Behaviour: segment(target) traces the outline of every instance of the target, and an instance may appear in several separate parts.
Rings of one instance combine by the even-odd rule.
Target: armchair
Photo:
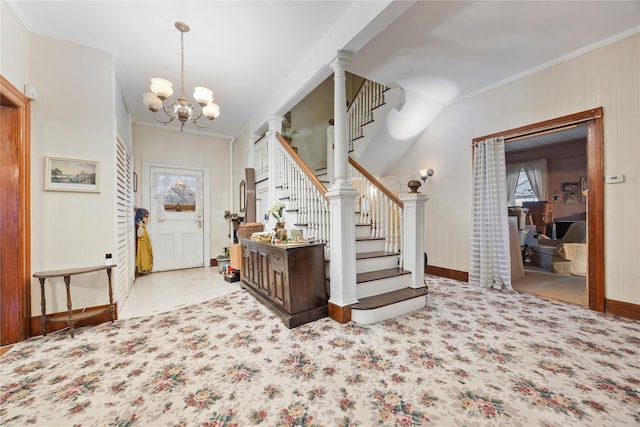
[[[571,225],[564,236],[560,239],[556,240],[550,239],[543,235],[539,235],[537,245],[532,246],[533,254],[533,263],[549,271],[556,273],[585,275],[587,270],[587,232],[586,221],[577,221]]]

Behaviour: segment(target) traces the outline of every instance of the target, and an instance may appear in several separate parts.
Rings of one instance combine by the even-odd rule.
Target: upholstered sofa
[[[572,224],[562,238],[556,240],[550,239],[541,233],[538,237],[538,241],[536,245],[532,246],[533,254],[533,264],[555,273],[585,275],[587,271],[588,252],[587,251],[587,228],[586,221],[577,221]]]

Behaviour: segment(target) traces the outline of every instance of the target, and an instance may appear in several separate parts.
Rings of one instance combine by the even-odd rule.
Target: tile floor
[[[240,290],[239,282],[231,283],[224,281],[223,275],[218,272],[218,266],[192,269],[153,273],[138,277],[131,288],[129,295],[119,307],[118,319],[138,317],[165,312],[180,307],[184,307],[202,302]]]

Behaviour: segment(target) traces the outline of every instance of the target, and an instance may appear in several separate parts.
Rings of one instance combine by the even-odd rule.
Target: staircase
[[[403,220],[403,203],[353,159],[349,158],[349,177],[351,184],[360,193],[355,220],[355,232],[342,232],[356,238],[356,260],[339,260],[339,262],[356,262],[356,297],[359,302],[351,306],[351,318],[354,322],[367,324],[381,321],[422,308],[426,305],[427,288],[412,284],[412,272],[403,268],[402,226]],[[327,188],[331,185],[326,176],[326,165],[316,165],[313,170],[306,165],[281,135],[276,134],[274,155],[274,174],[276,194],[271,197],[285,203],[286,222],[298,229],[302,229],[304,234],[325,242],[325,258],[327,262],[327,280],[330,281],[331,244],[341,244],[330,241],[329,206],[326,197]],[[372,128],[376,116],[384,106],[384,93],[390,89],[370,82],[367,90],[352,111],[358,111],[359,119],[352,115],[349,123],[356,124],[356,129]],[[363,134],[349,134],[350,140],[365,140]],[[379,111],[375,113],[366,110],[365,105]],[[359,151],[355,144],[352,149]]]
[[[359,302],[351,307],[352,322],[366,324],[375,323],[425,307],[427,287],[416,289],[408,287],[411,272],[399,268],[400,252],[389,252],[384,250],[385,243],[383,238],[371,237],[371,226],[366,224],[356,224],[356,269],[357,295]]]

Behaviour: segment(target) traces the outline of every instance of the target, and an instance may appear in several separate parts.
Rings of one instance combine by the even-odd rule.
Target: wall
[[[232,212],[242,215],[239,210],[239,206],[240,202],[239,197],[239,185],[242,180],[246,181],[245,174],[245,168],[253,167],[253,164],[249,162],[250,156],[250,151],[249,130],[247,126],[239,136],[234,140],[232,148],[233,170],[233,180],[232,184],[233,198],[234,199]]]
[[[621,184],[605,184],[605,298],[638,304],[640,299],[640,240],[628,237],[640,235],[638,212],[640,208],[640,179],[637,166],[640,162],[640,127],[637,122],[640,115],[640,33],[626,38],[497,88],[463,100],[446,108],[409,150],[402,160],[391,169],[390,175],[432,167],[437,172],[421,190],[429,195],[425,218],[426,233],[425,248],[429,255],[430,265],[468,272],[468,255],[470,230],[472,154],[471,142],[474,138],[602,106],[604,111],[604,148],[605,174],[625,173],[625,182]]]
[[[580,178],[587,176],[586,140],[581,140],[533,149],[520,152],[506,153],[506,162],[522,162],[540,159],[547,159],[548,195],[544,200],[548,200],[548,196],[555,192],[563,196],[562,183],[580,183]],[[565,220],[569,221],[584,220],[586,212],[586,199],[579,197],[579,204],[565,204],[563,199],[559,202],[554,204],[554,216],[556,220]]]
[[[326,145],[326,134],[329,123],[329,119],[333,118],[333,76],[328,78],[291,110],[291,121],[292,129],[298,130],[298,133],[293,137],[292,146],[298,148],[298,154],[310,168],[325,165],[327,160]]]
[[[134,154],[135,164],[134,169],[138,175],[138,189],[135,202],[137,206],[148,208],[149,201],[142,199],[143,191],[141,187],[143,180],[143,162],[156,162],[168,164],[197,166],[209,168],[210,184],[210,252],[212,258],[220,254],[223,248],[229,246],[229,223],[224,217],[224,211],[233,209],[230,191],[230,174],[229,139],[195,132],[179,131],[167,128],[146,126],[137,124],[133,126],[134,144]]]
[[[5,0],[0,3],[1,30],[0,45],[0,73],[18,89],[23,90],[24,84],[28,83],[28,75],[29,33]]]
[[[115,73],[112,55],[106,52],[37,35],[30,34],[27,81],[38,89],[38,99],[31,103],[31,249],[32,271],[53,270],[104,264],[105,253],[115,253],[115,193],[114,160],[115,128],[114,123]],[[93,160],[100,162],[99,193],[44,191],[46,156]],[[72,277],[72,295],[74,308],[108,304],[107,274],[101,272]],[[66,311],[66,297],[64,285],[61,279],[49,284],[46,295],[48,312]],[[40,288],[38,280],[32,279],[32,315],[40,315]]]

